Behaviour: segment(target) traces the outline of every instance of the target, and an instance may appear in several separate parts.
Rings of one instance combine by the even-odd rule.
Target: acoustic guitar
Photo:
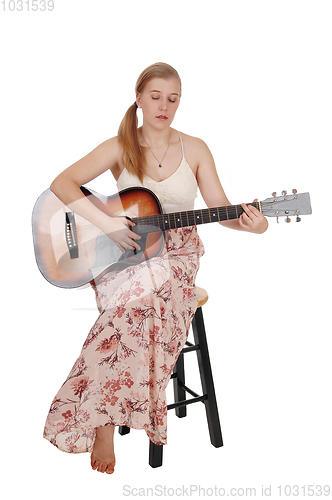
[[[165,230],[236,219],[244,212],[240,204],[165,214],[156,195],[147,188],[137,187],[125,189],[111,196],[104,196],[82,185],[81,190],[88,199],[109,216],[125,216],[131,219],[136,225],[132,227],[133,231],[141,236],[139,243],[141,250],[127,250],[124,254],[112,240],[98,228],[80,216],[70,210],[48,189],[41,194],[36,203],[33,210],[32,222],[34,247],[37,264],[42,275],[52,284],[64,288],[76,288],[88,286],[95,283],[107,272],[120,269],[159,256],[165,245]],[[256,207],[264,216],[277,217],[286,216],[286,222],[290,222],[290,216],[296,216],[296,220],[300,221],[300,215],[311,214],[310,193],[298,193],[294,190],[289,196],[284,190],[279,198],[274,192],[272,198],[249,204]]]

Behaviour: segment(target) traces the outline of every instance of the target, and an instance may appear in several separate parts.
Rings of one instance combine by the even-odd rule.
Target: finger
[[[134,249],[133,245],[127,242],[122,242],[122,246],[125,250],[124,251],[128,250],[132,250]]]
[[[255,215],[258,216],[262,215],[260,211],[261,210],[258,210],[255,206],[251,205],[250,206],[250,207]],[[257,197],[256,199],[253,200],[253,203],[257,203],[258,201]]]
[[[130,236],[131,238],[136,239],[141,239],[141,236],[138,234],[132,231],[131,230]]]
[[[255,207],[251,205],[249,207],[251,211],[254,215],[255,216],[257,217],[261,215],[261,212]]]
[[[130,244],[130,248],[133,249],[141,250],[141,247],[133,240],[131,240]]]
[[[136,248],[137,250],[141,250],[141,248],[139,244],[135,242],[132,236],[131,234],[128,238],[128,239],[125,244],[129,246],[127,248],[131,249],[135,249]],[[132,234],[134,234],[133,232]]]
[[[243,203],[242,205],[241,203],[242,209],[243,207],[244,213],[241,215],[246,215],[249,219],[253,221],[254,220],[253,218],[253,214],[250,209],[247,205]]]
[[[122,247],[123,246],[119,244],[115,242],[115,243],[119,249],[120,249],[122,253],[125,253],[125,249]]]
[[[249,226],[248,222],[249,220],[248,216],[244,213],[240,216],[239,221],[240,227],[245,230],[248,230]]]
[[[254,221],[256,217],[258,217],[260,214],[259,210],[258,210],[252,205],[248,205],[242,204],[243,208],[246,207],[246,212],[249,217]]]
[[[244,227],[244,224],[242,214],[239,218],[239,223],[241,227]]]

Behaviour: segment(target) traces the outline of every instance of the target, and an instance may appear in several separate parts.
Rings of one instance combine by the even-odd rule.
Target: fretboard
[[[157,231],[197,225],[202,224],[223,221],[238,219],[244,211],[241,205],[229,205],[231,206],[226,206],[196,210],[146,216],[147,217],[132,218],[134,223],[140,226],[147,226],[147,232],[152,232]],[[261,207],[260,202],[254,202],[249,204],[254,206],[261,211]]]

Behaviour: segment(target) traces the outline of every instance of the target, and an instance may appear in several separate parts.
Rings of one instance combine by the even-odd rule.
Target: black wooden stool
[[[208,301],[208,294],[204,289],[197,287],[195,289],[198,299],[198,306],[192,321],[192,328],[195,344],[186,341],[185,345],[188,346],[183,348],[174,366],[172,375],[173,381],[174,397],[175,403],[167,405],[167,410],[175,409],[176,415],[180,418],[187,416],[186,405],[198,402],[203,402],[205,406],[209,432],[212,445],[220,448],[223,444],[216,399],[205,330],[202,311],[202,306]],[[196,350],[203,395],[200,396],[185,385],[184,358],[184,353]],[[162,466],[163,450],[163,445],[156,445],[150,439],[149,458],[149,465],[154,468]],[[119,426],[119,432],[121,436],[130,433],[130,428],[126,426]],[[194,397],[186,400],[186,392]]]

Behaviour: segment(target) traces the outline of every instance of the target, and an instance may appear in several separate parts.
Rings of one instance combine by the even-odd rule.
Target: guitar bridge
[[[65,235],[66,241],[70,256],[71,259],[75,259],[79,257],[78,250],[77,242],[76,225],[74,216],[74,212],[66,212],[65,225]]]

